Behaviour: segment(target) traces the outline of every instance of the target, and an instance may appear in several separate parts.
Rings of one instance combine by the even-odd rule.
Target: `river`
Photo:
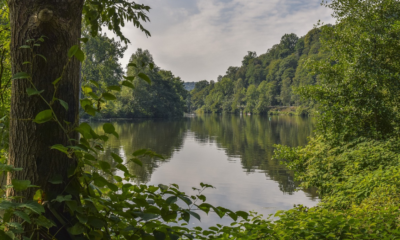
[[[137,176],[136,182],[154,185],[177,183],[182,191],[193,194],[192,187],[198,187],[201,182],[213,185],[216,189],[208,189],[204,193],[207,197],[207,202],[233,210],[255,211],[266,216],[274,213],[278,210],[286,210],[292,208],[294,204],[300,204],[311,207],[316,205],[319,201],[315,190],[296,191],[299,183],[294,181],[293,173],[289,171],[276,160],[272,159],[274,144],[283,144],[291,146],[304,146],[307,142],[307,138],[312,134],[313,122],[312,118],[307,118],[288,116],[246,116],[224,115],[201,115],[182,119],[162,120],[148,120],[118,121],[113,123],[121,138],[111,137],[107,144],[104,159],[108,158],[110,152],[118,153],[123,158],[138,149],[148,148],[164,156],[166,160],[150,159],[143,159],[143,168],[133,163],[126,163],[129,170]],[[196,220],[189,223],[195,226],[209,226],[216,223],[229,224],[229,219],[220,219],[215,215],[211,214],[200,223]],[[97,131],[101,131],[102,123],[92,123],[92,127]]]

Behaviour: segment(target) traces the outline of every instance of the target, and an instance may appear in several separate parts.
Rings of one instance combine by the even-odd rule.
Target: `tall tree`
[[[46,195],[49,203],[55,211],[61,214],[65,214],[61,204],[51,204],[52,200],[66,188],[68,176],[68,170],[76,167],[76,161],[61,152],[48,149],[55,144],[71,145],[71,140],[78,140],[78,134],[74,131],[68,131],[79,124],[78,114],[79,102],[80,62],[76,59],[72,59],[68,53],[72,46],[79,46],[81,37],[82,17],[90,27],[93,35],[97,34],[102,25],[106,25],[125,41],[129,41],[121,34],[120,24],[126,21],[130,21],[147,33],[140,23],[138,19],[149,20],[143,11],[149,11],[149,7],[122,0],[117,2],[109,0],[35,0],[27,1],[9,0],[11,31],[11,44],[10,48],[14,78],[12,89],[10,132],[9,163],[24,170],[10,173],[8,177],[9,184],[19,180],[28,180],[33,184],[41,187]],[[33,198],[34,190],[16,192],[14,188],[9,188],[8,197],[19,195],[28,200]],[[26,92],[33,87],[41,91],[44,99],[34,96],[30,97]],[[62,123],[62,128],[53,120],[42,124],[43,117],[53,119],[57,117],[66,121]],[[47,181],[57,176],[64,180],[62,185],[53,185]],[[58,231],[62,224],[51,214],[46,215],[60,226],[53,231]],[[70,239],[69,234],[58,234],[59,239]],[[60,99],[69,105],[67,111],[58,100]],[[50,105],[55,113],[48,116]],[[53,83],[57,78],[59,83]],[[29,45],[30,49],[26,47],[20,47]],[[36,118],[36,122],[31,121]]]

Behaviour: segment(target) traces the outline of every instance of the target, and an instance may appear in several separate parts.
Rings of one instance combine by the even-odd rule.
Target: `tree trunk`
[[[11,29],[11,47],[12,69],[13,74],[20,72],[26,72],[31,73],[34,84],[38,90],[45,90],[42,94],[49,103],[53,99],[54,87],[51,83],[62,75],[63,68],[68,62],[67,52],[71,46],[78,45],[81,34],[82,11],[84,0],[9,0]],[[49,108],[41,98],[37,95],[29,97],[25,90],[32,87],[27,79],[13,80],[12,89],[10,128],[9,164],[22,168],[22,171],[9,174],[7,183],[11,184],[11,179],[30,180],[33,185],[37,185],[44,191],[44,195],[49,203],[60,194],[63,193],[68,183],[68,170],[77,166],[74,158],[69,158],[63,153],[56,150],[49,150],[54,144],[71,145],[66,135],[55,121],[38,124],[32,121],[38,113]],[[59,101],[55,101],[53,108],[57,117],[66,128],[67,124],[63,120],[70,122],[72,126],[79,124],[78,114],[79,102],[79,79],[80,63],[74,58],[69,64],[60,83],[56,98],[63,100],[68,103],[69,107],[68,111],[60,105]],[[46,57],[48,62],[39,57],[33,60],[29,49],[19,49],[23,45],[27,45],[26,40],[39,38],[46,35],[45,41],[39,47],[35,48],[35,52]],[[28,191],[16,192],[12,189],[7,192],[8,196],[22,196],[27,200],[32,200],[37,189],[31,187]],[[57,175],[62,177],[64,183],[56,185],[48,182]],[[64,210],[62,205],[56,207],[55,211],[62,214]],[[29,64],[22,65],[26,60],[34,63],[32,73]],[[60,232],[56,239],[69,239],[67,235],[63,237]],[[78,139],[78,134],[70,133],[69,138]],[[52,218],[48,212],[46,212],[47,217]]]

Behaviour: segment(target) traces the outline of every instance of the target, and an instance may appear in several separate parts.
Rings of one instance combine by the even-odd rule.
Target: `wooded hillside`
[[[316,84],[318,80],[316,76],[311,73],[306,64],[313,60],[319,60],[327,57],[329,53],[320,51],[320,28],[314,28],[304,36],[299,38],[296,34],[285,34],[281,39],[280,43],[275,45],[265,53],[259,56],[254,52],[249,51],[243,59],[241,67],[229,67],[224,76],[219,76],[217,82],[204,80],[196,83],[194,90],[191,93],[191,103],[190,110],[202,112],[224,112],[237,113],[241,111],[247,113],[255,113],[259,114],[266,113],[271,106],[303,106],[300,111],[304,111],[310,106],[310,102],[302,101],[293,89],[301,86],[312,85]]]

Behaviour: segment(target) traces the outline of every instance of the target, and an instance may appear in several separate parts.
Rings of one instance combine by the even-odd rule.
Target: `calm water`
[[[284,116],[275,117],[263,116],[206,115],[190,118],[175,120],[145,120],[113,122],[121,139],[111,138],[106,149],[105,160],[111,151],[124,157],[139,149],[149,148],[164,156],[167,160],[143,159],[143,168],[135,164],[127,163],[128,169],[138,177],[137,182],[155,185],[177,183],[183,191],[193,194],[192,187],[199,187],[200,182],[208,183],[217,188],[205,191],[209,203],[235,210],[255,211],[265,215],[292,208],[294,204],[302,204],[306,206],[314,206],[319,202],[315,190],[303,191],[296,191],[298,183],[293,180],[293,173],[287,170],[277,161],[272,159],[274,144],[283,144],[291,146],[306,145],[307,137],[311,135],[313,124],[311,119],[307,118]],[[202,216],[202,223],[195,221],[190,224],[194,225],[209,226],[222,221],[211,213],[209,217]],[[101,123],[92,123],[93,127],[97,130],[101,130]],[[228,224],[230,219],[223,219],[223,223]]]

